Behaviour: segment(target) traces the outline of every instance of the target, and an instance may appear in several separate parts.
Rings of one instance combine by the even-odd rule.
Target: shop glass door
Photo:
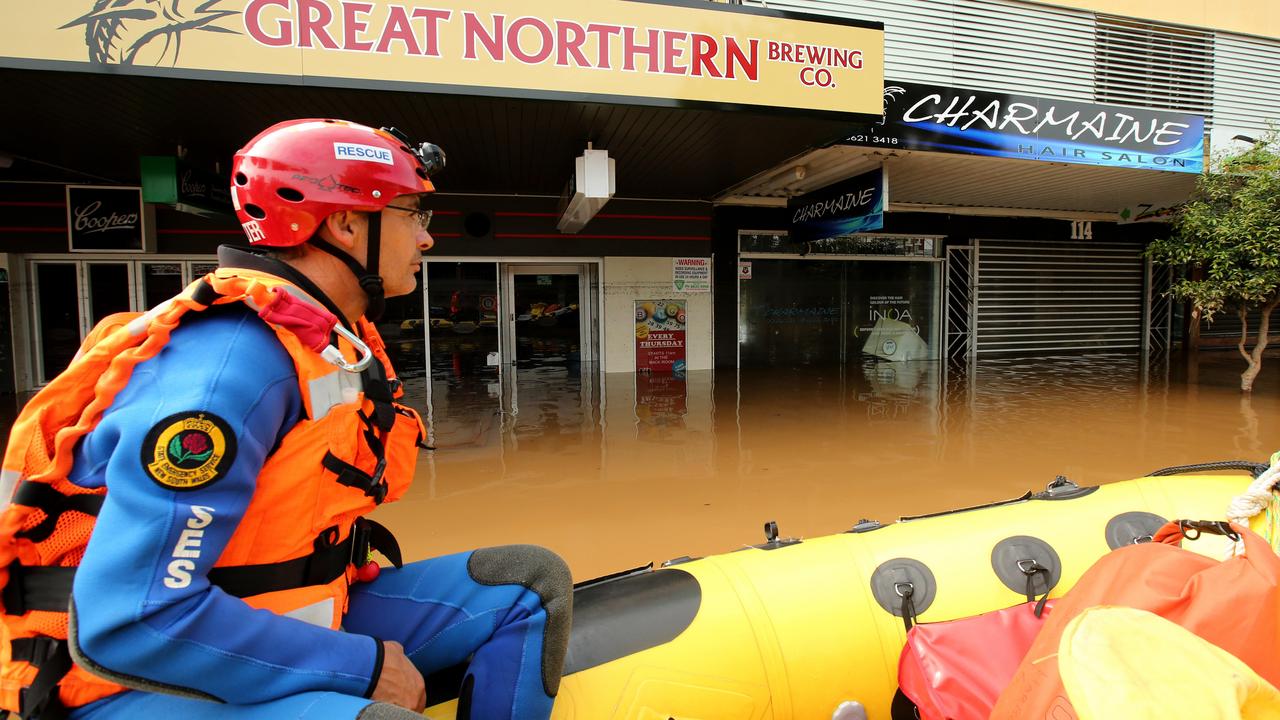
[[[440,380],[473,378],[496,382],[499,372],[498,287],[498,265],[492,262],[429,261],[426,266],[427,324],[431,377]]]
[[[104,318],[114,313],[131,311],[132,307],[132,286],[130,272],[130,264],[125,262],[85,262],[85,290],[88,320],[86,332]]]
[[[591,347],[582,340],[589,337],[583,300],[586,291],[583,268],[578,265],[508,265],[506,273],[509,300],[504,327],[506,355],[503,361],[524,368],[561,368],[573,374],[579,374],[583,360],[590,361]]]
[[[40,384],[46,383],[68,366],[80,346],[82,322],[77,263],[42,262],[33,264],[35,312],[35,325],[38,337],[36,344],[36,374]]]

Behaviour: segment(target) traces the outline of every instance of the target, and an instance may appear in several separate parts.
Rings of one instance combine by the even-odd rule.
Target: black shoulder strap
[[[32,528],[16,533],[16,536],[39,543],[51,536],[62,514],[68,511],[77,511],[94,517],[98,514],[104,501],[104,495],[94,494],[85,494],[65,495],[44,482],[24,481],[18,487],[13,498],[13,503],[42,510],[46,515],[45,519]]]

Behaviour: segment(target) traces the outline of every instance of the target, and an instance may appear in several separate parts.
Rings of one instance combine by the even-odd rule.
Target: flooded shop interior
[[[27,392],[47,382],[73,356],[89,328],[111,312],[144,310],[211,269],[218,244],[243,241],[224,191],[229,158],[248,137],[283,117],[334,116],[401,130],[444,147],[449,161],[432,199],[434,248],[425,256],[417,292],[392,300],[378,326],[410,391],[436,402],[451,393],[474,394],[513,407],[524,379],[596,390],[605,373],[636,373],[645,379],[717,368],[851,367],[1078,353],[1136,353],[1173,344],[1175,313],[1141,251],[1162,226],[1123,213],[1186,195],[1203,151],[1203,119],[1168,113],[894,82],[878,77],[882,37],[878,26],[741,8],[689,9],[688,23],[746,17],[771,33],[802,29],[861,45],[860,67],[842,67],[841,92],[799,82],[727,41],[717,46],[744,75],[701,90],[646,83],[679,68],[677,46],[602,45],[620,64],[648,63],[633,96],[608,95],[578,70],[555,82],[540,77],[494,96],[474,86],[422,84],[388,58],[389,80],[327,76],[307,85],[241,72],[266,58],[267,48],[302,47],[340,29],[289,16],[285,2],[243,18],[231,41],[204,32],[191,38],[240,43],[252,57],[212,74],[209,48],[196,44],[169,59],[174,68],[102,72],[112,61],[32,60],[0,71],[24,117],[6,119],[0,226],[12,330],[0,379],[10,391]],[[521,65],[538,66],[536,33],[488,34],[471,19],[452,30],[468,41],[472,73],[489,84],[506,51]],[[952,107],[996,108],[981,144],[956,128]],[[1115,147],[1070,146],[1090,117],[1114,131]],[[1047,121],[994,124],[1014,105],[1035,108]],[[1154,135],[1168,147],[1165,156],[1142,155]],[[764,106],[761,82],[778,91]],[[975,109],[962,130],[986,117]]]
[[[281,117],[332,115],[406,128],[442,145],[450,158],[434,203],[433,249],[426,254],[418,293],[391,301],[379,327],[405,377],[479,378],[482,389],[508,370],[563,377],[635,370],[634,319],[638,303],[682,303],[687,369],[713,368],[713,229],[717,209],[705,199],[743,177],[840,131],[844,123],[830,119],[704,110],[262,85],[7,69],[0,73],[29,116],[4,128],[14,148],[9,167],[0,172],[0,248],[5,254],[12,324],[5,379],[10,392],[27,392],[45,383],[71,359],[89,328],[112,312],[145,310],[213,268],[218,244],[245,242],[224,197],[216,197],[231,156],[242,141]],[[614,195],[585,228],[562,233],[563,191],[588,144],[606,149],[617,168]],[[79,235],[71,246],[67,230],[91,204],[101,216],[135,217],[138,237],[113,245],[104,233]],[[143,158],[166,159],[179,194],[160,203],[142,200],[154,191],[154,178],[139,169]],[[675,259],[700,258],[702,283],[678,290],[672,284]],[[787,140],[744,154],[762,125]],[[96,118],[69,115],[60,108],[79,100],[101,108]],[[197,103],[211,107],[205,114],[186,111]]]

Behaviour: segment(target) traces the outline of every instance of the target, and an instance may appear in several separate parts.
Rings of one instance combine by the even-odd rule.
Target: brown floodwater
[[[407,560],[509,542],[542,544],[566,557],[577,580],[686,555],[703,556],[761,542],[763,522],[776,519],[784,536],[809,537],[845,531],[864,517],[882,521],[1012,497],[1063,476],[1083,485],[1130,479],[1170,465],[1229,459],[1264,460],[1280,446],[1280,358],[1269,358],[1250,397],[1237,389],[1242,360],[1233,352],[1204,352],[1196,363],[1177,358],[1148,364],[1133,356],[986,361],[959,372],[935,362],[873,363],[824,370],[692,372],[686,380],[619,374],[583,378],[563,366],[516,370],[493,382],[454,378],[410,381],[411,399],[429,419],[435,452],[423,452],[416,482],[404,499],[374,515],[398,534]]]

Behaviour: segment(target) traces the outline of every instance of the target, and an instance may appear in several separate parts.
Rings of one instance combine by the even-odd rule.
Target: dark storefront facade
[[[491,379],[523,367],[570,376],[636,370],[641,355],[637,309],[663,307],[661,339],[678,330],[681,356],[664,367],[694,370],[714,367],[713,237],[719,222],[712,195],[795,153],[838,136],[851,121],[872,117],[879,103],[884,39],[878,24],[727,6],[620,2],[484,11],[462,4],[424,16],[385,2],[349,14],[339,2],[224,0],[216,4],[176,2],[170,13],[123,13],[86,2],[83,7],[26,9],[7,18],[0,42],[0,75],[25,116],[7,118],[2,129],[9,169],[0,174],[0,246],[9,270],[12,327],[12,389],[37,388],[64,366],[94,323],[111,312],[143,310],[210,269],[219,243],[244,241],[224,198],[214,198],[234,150],[263,127],[293,117],[341,117],[377,126],[393,125],[444,147],[450,159],[433,202],[435,248],[427,255],[419,293],[394,301],[379,325],[404,376]],[[67,235],[84,203],[68,202],[67,185],[141,189],[136,246],[72,247]],[[580,163],[601,149],[609,154],[608,193],[590,191]],[[802,47],[821,50],[823,59],[798,64]]]
[[[183,57],[117,59],[83,46],[86,35],[42,28],[44,34],[81,47],[46,50],[12,38],[0,75],[26,115],[4,121],[6,169],[0,172],[0,252],[5,252],[12,330],[5,377],[17,392],[37,388],[66,363],[89,328],[106,313],[143,310],[211,268],[218,243],[243,241],[232,214],[213,194],[235,149],[259,129],[287,117],[340,116],[376,125],[395,124],[442,145],[449,154],[419,293],[394,301],[380,326],[405,377],[497,379],[520,366],[569,376],[643,369],[648,346],[677,345],[679,364],[666,357],[663,368],[797,367],[1091,352],[1136,352],[1170,344],[1172,313],[1140,252],[1163,225],[1144,221],[1188,193],[1203,156],[1203,121],[1199,116],[879,80],[879,34],[874,25],[736,7],[614,3],[587,11],[566,5],[565,14],[586,24],[611,12],[643,24],[652,12],[675,12],[691,30],[664,56],[662,30],[652,55],[603,43],[582,57],[646,68],[626,90],[582,79],[611,68],[585,66],[538,29],[559,27],[550,15],[497,42],[497,18],[456,7],[453,52],[477,57],[448,67],[475,70],[446,84],[424,80],[406,38],[392,33],[387,56],[330,50],[345,28],[336,12],[328,25],[300,23],[293,2],[225,1],[232,13],[218,21],[240,34],[188,32]],[[156,198],[152,168],[172,168],[175,197],[141,202],[137,246],[73,247],[67,235],[77,222],[67,185],[138,189]],[[594,199],[588,221],[565,228],[575,206],[575,167],[591,148],[608,150],[611,194]],[[848,52],[822,55],[841,80],[841,100],[803,63],[765,60],[805,36],[813,48],[860,47],[860,68]],[[483,61],[503,52],[519,66],[506,79]],[[244,53],[230,60],[210,49],[226,34]],[[761,37],[756,60],[729,50],[748,47],[747,37]],[[720,25],[715,58],[699,39]],[[390,28],[396,9],[376,3],[373,16],[385,18]],[[731,64],[751,79],[724,77]]]

